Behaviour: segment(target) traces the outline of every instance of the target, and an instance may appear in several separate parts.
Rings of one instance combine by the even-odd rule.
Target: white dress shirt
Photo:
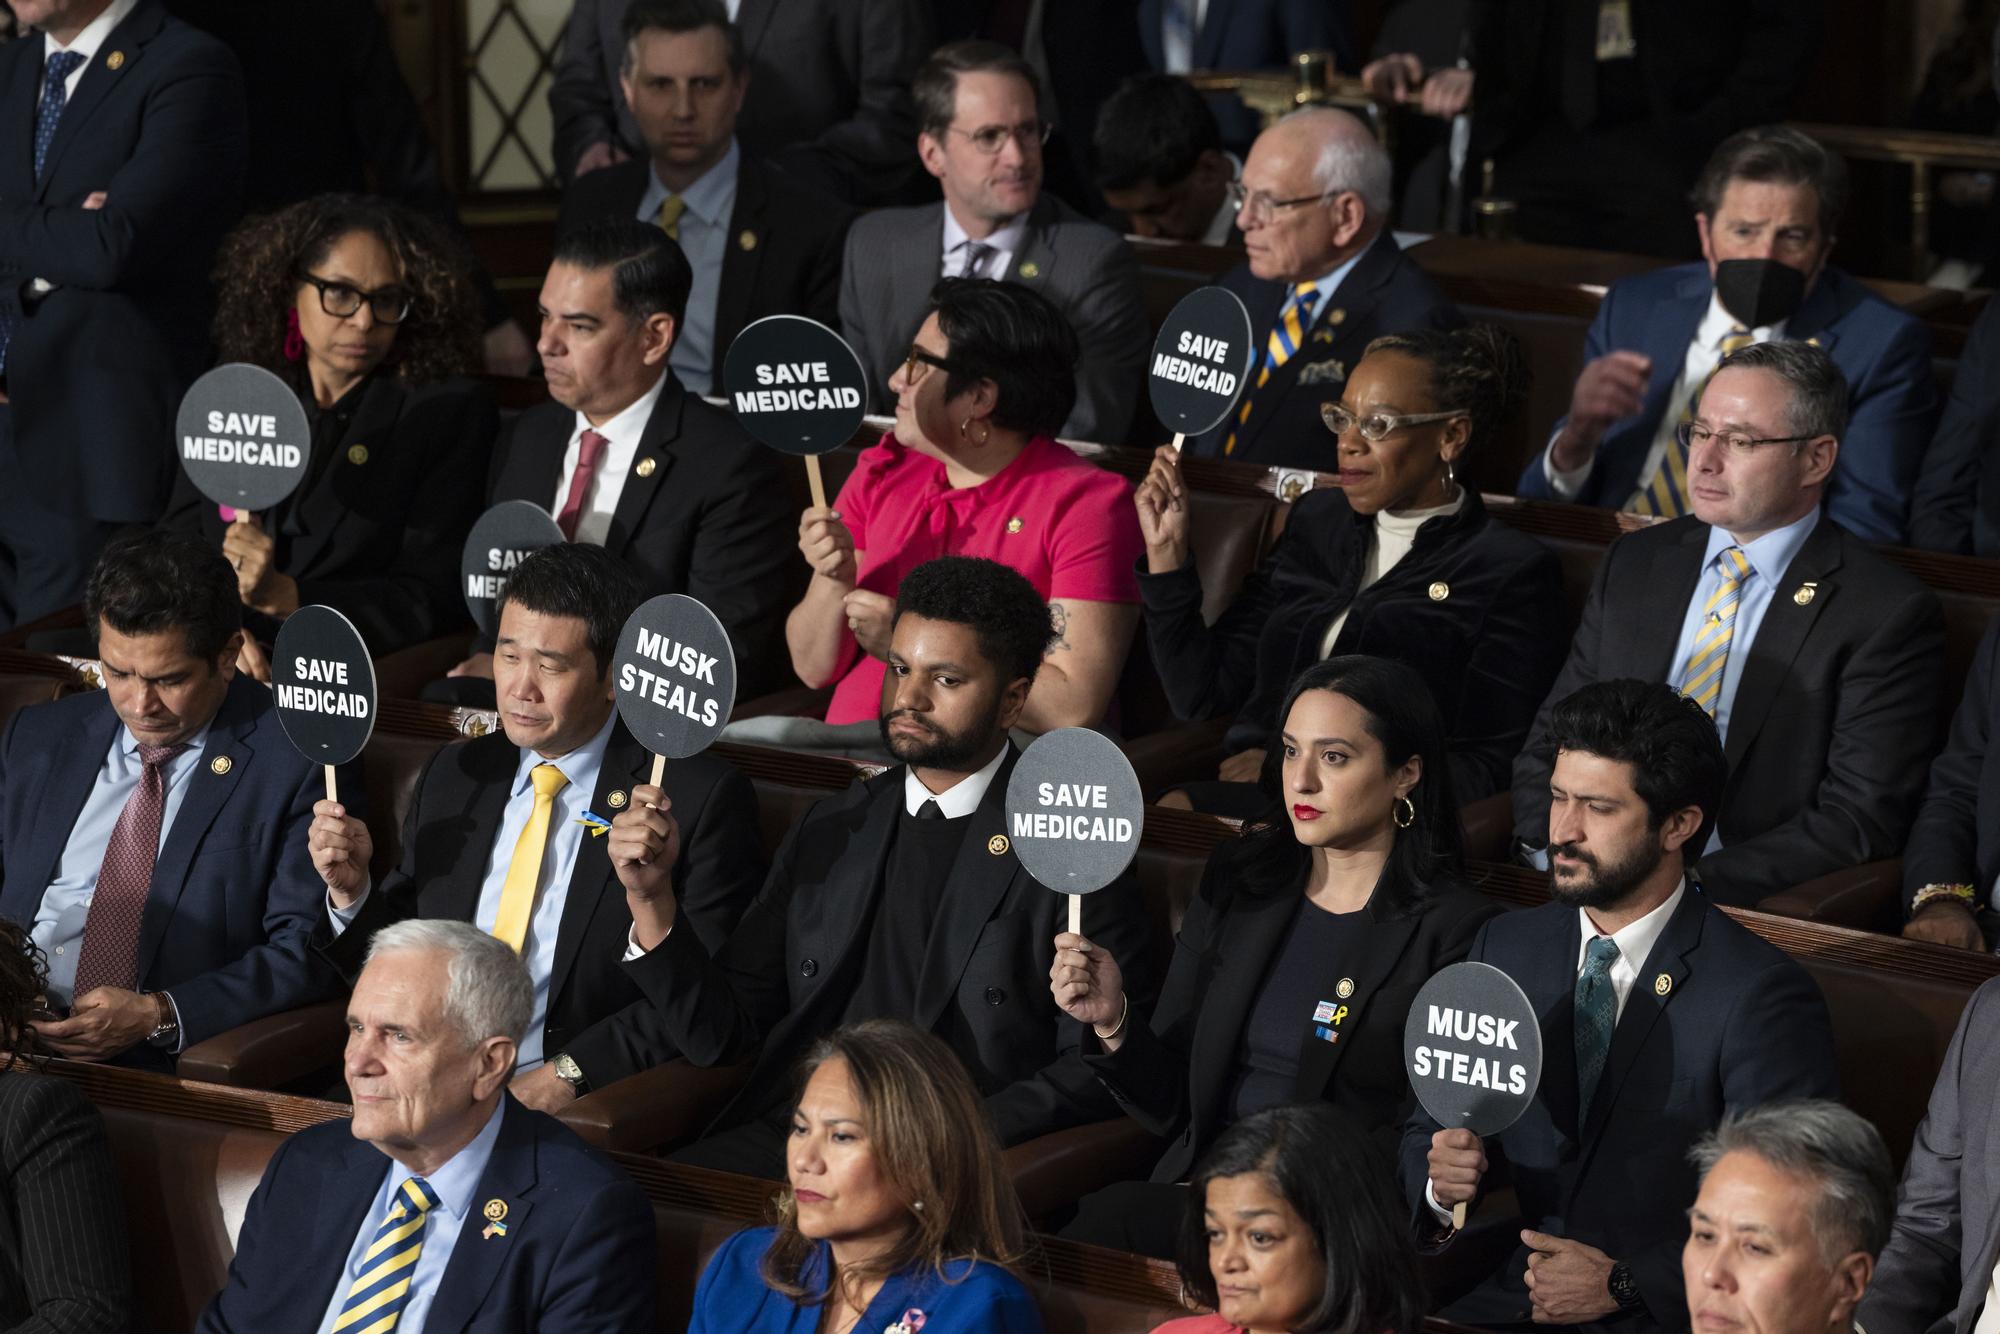
[[[581,412],[576,413],[574,429],[564,453],[550,508],[551,516],[559,514],[569,494],[571,480],[579,460],[583,431],[593,428],[608,440],[579,516],[573,541],[581,544],[604,545],[627,476],[632,468],[641,438],[661,394],[666,376],[665,369],[647,392],[621,412],[595,429]]]
[[[968,248],[973,240],[958,222],[948,203],[943,210],[943,250],[940,277],[969,276],[1003,280],[1011,270],[1016,255],[1025,239],[1028,215],[1024,212],[979,242],[991,249],[980,267],[969,275],[964,273]]]
[[[918,779],[914,770],[906,767],[904,791],[906,813],[914,817],[925,801],[936,801],[945,819],[953,819],[972,814],[978,807],[1011,747],[1004,746],[983,768],[964,777],[942,793],[933,793]]]

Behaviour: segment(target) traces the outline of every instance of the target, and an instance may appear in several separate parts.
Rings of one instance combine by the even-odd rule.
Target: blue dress
[[[854,1328],[853,1334],[885,1334],[907,1321],[912,1334],[1042,1334],[1044,1327],[1038,1308],[1024,1286],[1003,1268],[983,1262],[961,1262],[947,1266],[948,1281],[931,1272],[891,1275]],[[762,1259],[778,1232],[773,1226],[745,1230],[730,1237],[712,1258],[699,1279],[689,1334],[815,1334],[823,1308],[800,1305],[766,1286],[758,1270]],[[810,1286],[824,1279],[830,1248],[823,1242],[805,1268],[804,1279]]]

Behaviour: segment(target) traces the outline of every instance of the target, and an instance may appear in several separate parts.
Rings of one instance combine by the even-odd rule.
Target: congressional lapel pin
[[[1428,596],[1432,601],[1439,602],[1447,600],[1451,594],[1449,584],[1443,581],[1437,581],[1430,584],[1428,590]]]
[[[1010,534],[1017,534],[1023,530],[1024,522],[1020,517],[1016,516],[1009,519],[1006,525],[1006,531]]]
[[[753,251],[758,244],[758,237],[754,231],[746,229],[739,234],[738,245],[745,252]]]
[[[642,478],[652,477],[657,468],[657,460],[652,457],[646,457],[640,459],[635,466],[635,474]]]
[[[988,853],[995,856],[1003,855],[1009,850],[1010,844],[1006,836],[1002,834],[996,834],[989,839],[987,846]]]
[[[1038,265],[1034,260],[1021,263],[1017,271],[1020,277],[1033,279],[1040,275],[1040,270]]]
[[[1354,984],[1352,979],[1348,977],[1342,977],[1336,985],[1336,996],[1343,1000],[1352,997],[1354,990]]]
[[[506,1202],[498,1198],[488,1199],[483,1207],[482,1212],[484,1217],[492,1222],[501,1222],[507,1217],[508,1209]]]
[[[607,804],[615,810],[621,809],[627,804],[628,796],[624,790],[613,790],[606,798]]]
[[[1327,320],[1330,325],[1337,327],[1344,323],[1347,316],[1344,308],[1334,308],[1328,312]]]
[[[1654,983],[1655,995],[1663,998],[1669,995],[1672,989],[1673,981],[1669,974],[1662,972],[1656,976]]]
[[[610,827],[610,822],[601,816],[587,810],[575,822],[589,830],[591,836],[596,837],[604,835]]]
[[[226,775],[230,772],[233,765],[231,757],[224,755],[218,755],[211,760],[210,765],[211,772],[219,776]]]
[[[1810,605],[1816,595],[1817,586],[1816,582],[1805,582],[1794,593],[1793,600],[1796,605],[1803,607]]]
[[[366,445],[357,443],[349,447],[346,456],[350,463],[357,466],[365,465],[368,461],[369,451]]]
[[[122,51],[114,50],[106,58],[106,66],[109,70],[116,71],[122,68],[127,58]]]

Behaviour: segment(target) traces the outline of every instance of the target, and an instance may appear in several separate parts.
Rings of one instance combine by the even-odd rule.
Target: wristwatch
[[[158,1022],[147,1038],[147,1043],[156,1048],[170,1051],[178,1044],[180,1028],[175,1009],[164,991],[147,993],[158,1010]]]
[[[571,1086],[576,1095],[580,1097],[589,1091],[588,1082],[575,1059],[566,1052],[556,1054],[551,1063],[556,1075]]]
[[[1630,1309],[1640,1305],[1641,1299],[1638,1287],[1630,1266],[1621,1262],[1615,1263],[1607,1280],[1608,1293],[1621,1309]]]

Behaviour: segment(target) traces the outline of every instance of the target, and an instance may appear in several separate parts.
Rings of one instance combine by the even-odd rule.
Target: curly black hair
[[[979,652],[1001,672],[1004,680],[1033,679],[1055,635],[1050,609],[1031,583],[1013,567],[979,557],[945,556],[921,563],[905,575],[897,591],[896,617],[907,614],[969,626],[976,632]]]
[[[42,1054],[39,1038],[30,1025],[40,1005],[46,989],[46,960],[24,926],[0,917],[0,1053],[5,1059],[0,1064],[1,1073]]]
[[[395,259],[401,283],[413,294],[412,310],[398,328],[385,371],[412,383],[429,383],[471,373],[480,365],[480,307],[469,276],[473,263],[464,246],[433,221],[385,199],[347,194],[327,194],[244,220],[224,240],[213,274],[218,295],[214,331],[220,361],[253,363],[293,380],[296,368],[283,359],[283,342],[305,273],[320,265],[343,236],[365,231],[379,238]]]

